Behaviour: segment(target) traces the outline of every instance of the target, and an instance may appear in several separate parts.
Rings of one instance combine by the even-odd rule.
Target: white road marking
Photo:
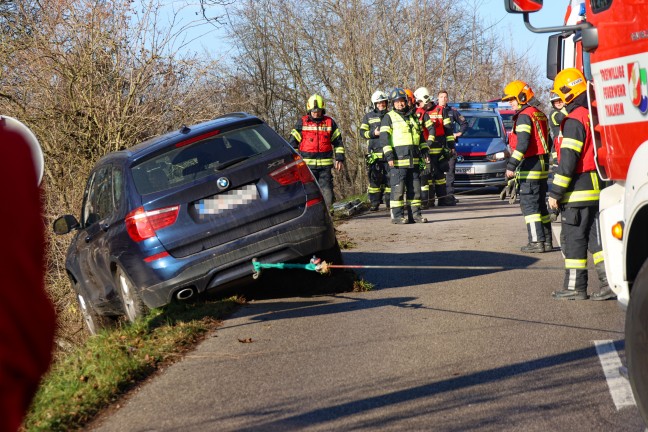
[[[621,361],[611,339],[602,341],[594,341],[595,347],[601,363],[613,401],[617,410],[624,407],[636,405],[629,381],[620,374],[619,369],[622,365]]]

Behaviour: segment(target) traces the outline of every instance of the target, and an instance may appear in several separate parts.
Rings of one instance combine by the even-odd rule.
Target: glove
[[[432,167],[430,162],[426,162],[425,164],[425,168],[421,171],[421,175],[427,176],[431,175],[432,171]]]

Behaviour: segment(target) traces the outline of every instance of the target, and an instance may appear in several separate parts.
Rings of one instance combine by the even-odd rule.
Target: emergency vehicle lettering
[[[597,97],[599,120],[600,126],[610,126],[647,121],[648,110],[648,52],[605,61],[592,64],[593,80]]]

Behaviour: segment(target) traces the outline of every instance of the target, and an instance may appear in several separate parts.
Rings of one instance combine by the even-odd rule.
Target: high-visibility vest
[[[309,115],[304,115],[302,119],[301,141],[299,145],[299,150],[307,164],[310,166],[332,166],[334,161],[333,156],[332,133],[333,135],[333,121],[331,117],[324,115],[321,121],[313,121]]]
[[[531,137],[529,144],[525,153],[524,152],[524,157],[530,157],[549,153],[549,146],[547,142],[548,130],[548,124],[546,116],[541,111],[536,108],[531,106],[527,106],[513,116],[514,125],[513,126],[513,131],[510,136],[510,144],[511,148],[517,148],[517,136],[516,132],[517,120],[520,114],[528,115],[531,119],[532,125],[530,133]]]
[[[581,156],[575,168],[575,173],[581,173],[596,170],[595,157],[593,142],[590,126],[590,121],[589,112],[587,108],[580,106],[572,111],[561,123],[561,132],[565,122],[568,118],[579,121],[585,129],[586,133],[585,140],[583,143],[575,142],[569,138],[562,137],[562,139],[557,149],[558,155],[558,160],[560,160],[560,148],[567,146],[574,146],[581,149]]]

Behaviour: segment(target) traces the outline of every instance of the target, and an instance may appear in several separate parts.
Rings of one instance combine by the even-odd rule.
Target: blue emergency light
[[[458,103],[449,103],[448,106],[459,109],[479,109],[483,110],[488,109],[492,109],[494,110],[498,108],[498,104],[495,102],[480,103],[476,102],[462,102]]]

